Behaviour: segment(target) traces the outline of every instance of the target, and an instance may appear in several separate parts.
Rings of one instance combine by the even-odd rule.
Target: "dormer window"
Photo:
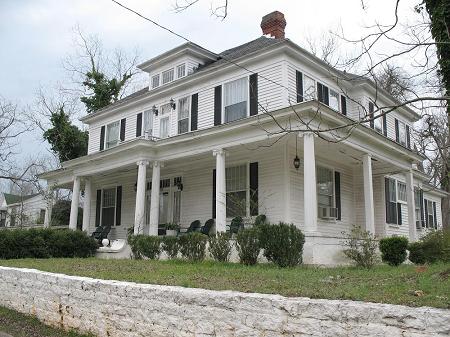
[[[186,74],[186,69],[185,64],[182,64],[177,66],[177,78],[181,78],[185,76]]]
[[[153,76],[152,77],[152,88],[155,88],[159,86],[160,84],[160,75],[158,74]]]
[[[174,68],[167,70],[162,73],[162,84],[166,84],[173,81],[174,79]]]

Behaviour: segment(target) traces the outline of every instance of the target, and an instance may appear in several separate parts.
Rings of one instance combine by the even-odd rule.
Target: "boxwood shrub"
[[[409,245],[408,249],[410,253],[409,257],[410,261],[416,264],[433,263],[441,261],[444,262],[450,262],[450,230],[444,230],[440,230],[432,231],[423,237],[418,241]]]
[[[256,265],[257,261],[260,251],[259,232],[259,228],[255,227],[239,230],[236,237],[236,246],[239,258],[241,263],[245,265]]]
[[[227,262],[230,256],[232,247],[230,240],[230,233],[223,233],[219,232],[214,236],[209,236],[209,252],[214,259],[215,260],[221,262]]]
[[[379,240],[379,247],[381,254],[382,261],[392,266],[397,266],[403,263],[406,259],[407,255],[408,239],[405,237],[389,237]]]
[[[208,238],[207,236],[201,233],[197,232],[191,232],[191,233],[183,235],[179,238],[180,250],[182,256],[188,260],[193,261],[202,261],[205,257],[206,249],[206,245]]]
[[[97,242],[92,238],[88,236],[85,232],[79,231],[47,229],[9,229],[0,231],[0,259],[40,258],[48,258],[52,257],[56,258],[79,257],[83,258],[93,256],[98,248]]]
[[[280,222],[279,224],[264,224],[259,226],[261,248],[264,250],[264,255],[269,261],[274,263],[281,267],[294,267],[302,262],[303,247],[305,240],[304,234],[297,227],[292,224],[288,224]]]

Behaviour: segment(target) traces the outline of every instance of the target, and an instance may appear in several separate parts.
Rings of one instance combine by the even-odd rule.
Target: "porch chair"
[[[244,225],[242,217],[238,216],[234,218],[231,221],[230,225],[227,225],[227,233],[228,231],[231,235],[233,234],[237,234],[239,230],[244,229]]]
[[[255,219],[254,224],[256,226],[266,224],[267,219],[265,215],[263,214],[258,215]]]
[[[205,222],[205,223],[200,229],[200,231],[201,233],[209,236],[210,234],[210,232],[214,224],[214,219],[210,219]]]
[[[105,225],[107,226],[98,226],[95,231],[90,236],[97,240],[98,243],[101,244],[103,239],[107,238],[111,229],[111,226],[109,225]]]
[[[201,223],[200,220],[194,220],[187,229],[183,228],[180,228],[178,232],[178,236],[187,234],[189,233],[198,231],[201,227]]]

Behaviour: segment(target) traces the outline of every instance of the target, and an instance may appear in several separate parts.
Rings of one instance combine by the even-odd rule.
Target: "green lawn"
[[[60,329],[56,329],[45,325],[38,320],[37,318],[19,313],[15,311],[0,307],[0,332],[8,333],[14,337],[88,337],[93,335],[82,335],[72,331],[68,332]]]
[[[90,259],[44,259],[0,260],[0,265],[40,269],[46,271],[97,278],[120,280],[166,285],[172,285],[219,290],[234,290],[246,292],[272,293],[288,296],[304,296],[314,298],[345,299],[416,306],[430,306],[442,308],[450,308],[450,264],[438,264],[429,266],[424,269],[409,265],[394,267],[384,265],[368,270],[353,267],[319,268],[302,266],[290,269],[281,269],[271,264],[262,264],[255,266],[245,266],[237,264],[206,261],[202,263],[193,263],[182,261],[117,260]]]

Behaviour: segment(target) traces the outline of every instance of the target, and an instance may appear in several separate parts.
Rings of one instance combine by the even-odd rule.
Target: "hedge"
[[[85,232],[79,231],[47,229],[13,229],[9,230],[0,230],[0,259],[42,258],[64,258],[79,257],[83,258],[93,256],[98,248],[97,242],[92,238],[88,236]]]

